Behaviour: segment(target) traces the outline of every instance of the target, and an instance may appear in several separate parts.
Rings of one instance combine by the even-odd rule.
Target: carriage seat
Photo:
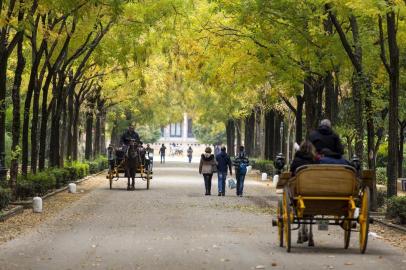
[[[357,195],[359,187],[359,182],[357,178],[356,170],[352,167],[347,165],[337,165],[314,164],[310,165],[305,165],[298,168],[294,177],[289,180],[289,186],[291,189],[293,196],[324,196],[328,197],[339,196],[353,196]]]

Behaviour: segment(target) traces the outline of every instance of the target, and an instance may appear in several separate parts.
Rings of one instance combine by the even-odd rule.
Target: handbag
[[[232,178],[230,178],[226,181],[228,181],[228,186],[231,190],[232,189],[236,188],[236,181]]]

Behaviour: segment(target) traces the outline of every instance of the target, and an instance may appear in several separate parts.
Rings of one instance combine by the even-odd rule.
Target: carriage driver
[[[127,148],[130,144],[130,141],[133,140],[138,143],[139,141],[140,143],[140,138],[137,132],[135,132],[134,127],[133,125],[129,125],[128,130],[127,130],[123,133],[121,137],[120,142],[121,145],[125,145]]]

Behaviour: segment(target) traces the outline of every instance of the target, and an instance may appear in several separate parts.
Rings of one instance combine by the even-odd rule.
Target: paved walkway
[[[291,255],[276,245],[277,232],[271,225],[271,214],[268,206],[275,203],[276,198],[271,195],[265,183],[251,180],[247,182],[245,197],[239,198],[228,192],[227,197],[203,196],[203,180],[197,173],[196,164],[168,162],[155,168],[155,178],[152,183],[151,190],[145,190],[145,182],[138,181],[137,190],[130,192],[125,190],[125,179],[115,183],[113,191],[108,189],[106,179],[100,176],[100,185],[93,191],[83,197],[52,218],[30,232],[0,246],[0,269],[177,269],[353,269],[378,269],[393,270],[406,269],[406,255],[399,250],[391,247],[377,239],[371,239],[366,255],[359,255],[356,237],[351,241],[350,250],[343,250],[343,232],[332,228],[329,232],[316,232],[316,248],[294,244]]]

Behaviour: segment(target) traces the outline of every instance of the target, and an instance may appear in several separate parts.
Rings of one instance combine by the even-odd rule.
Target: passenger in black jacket
[[[318,129],[311,132],[309,138],[310,142],[312,142],[316,149],[317,153],[321,153],[323,149],[327,148],[336,154],[343,155],[344,151],[343,146],[339,137],[332,129],[330,120],[325,119],[320,122]]]
[[[296,169],[300,167],[301,166],[311,164],[318,164],[318,162],[316,154],[316,150],[312,143],[309,141],[305,141],[300,145],[300,149],[295,153],[295,156],[292,162],[290,168],[291,173],[292,171],[292,175],[295,175],[296,171]]]

